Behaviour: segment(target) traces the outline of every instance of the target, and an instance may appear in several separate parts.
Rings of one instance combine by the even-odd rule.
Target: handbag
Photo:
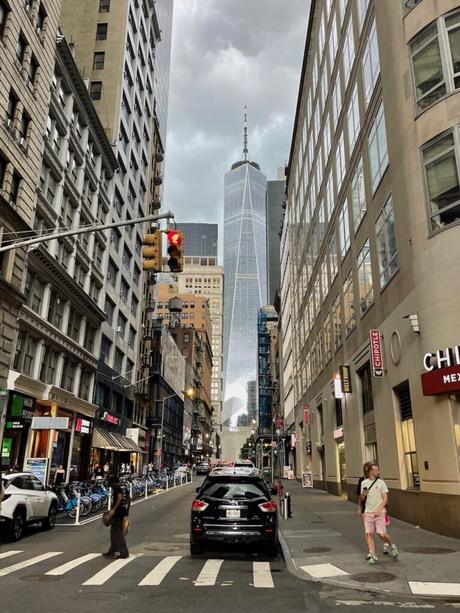
[[[110,511],[105,511],[102,516],[102,521],[104,526],[106,527],[110,527],[112,524],[112,518],[110,514]]]
[[[365,513],[366,501],[366,496],[363,496],[361,493],[360,501],[361,513],[363,514]],[[378,479],[377,477],[372,483],[368,489],[367,492],[369,492]]]

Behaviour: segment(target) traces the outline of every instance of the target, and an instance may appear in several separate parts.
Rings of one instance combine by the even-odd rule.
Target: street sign
[[[384,375],[383,360],[383,356],[381,338],[381,334],[378,329],[374,329],[369,332],[370,337],[371,353],[372,366],[373,376],[377,378],[382,378]]]
[[[311,420],[310,409],[310,405],[307,403],[305,403],[304,406],[304,424],[309,424]]]

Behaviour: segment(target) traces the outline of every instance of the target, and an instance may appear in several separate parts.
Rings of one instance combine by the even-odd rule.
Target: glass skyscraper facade
[[[256,380],[257,362],[257,316],[259,308],[267,303],[266,228],[266,178],[256,163],[246,159],[236,163],[225,176],[224,191],[224,351],[224,396],[223,423],[230,422],[229,426],[236,426],[238,416],[248,412],[248,382]]]

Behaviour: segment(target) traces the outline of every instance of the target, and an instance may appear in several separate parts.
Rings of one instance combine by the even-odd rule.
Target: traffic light
[[[167,252],[169,256],[168,265],[170,272],[177,273],[183,271],[184,258],[183,241],[183,233],[178,230],[168,230],[167,234],[168,246]]]
[[[148,271],[161,272],[162,270],[162,234],[160,230],[155,228],[152,228],[149,234],[144,236],[142,254],[143,252],[143,269]]]

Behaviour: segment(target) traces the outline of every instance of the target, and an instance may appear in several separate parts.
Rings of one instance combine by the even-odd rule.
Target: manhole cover
[[[351,579],[358,582],[371,583],[381,583],[393,581],[397,577],[391,573],[377,572],[374,573],[370,572],[368,573],[364,573],[353,575],[352,574]]]
[[[404,548],[405,552],[417,554],[434,554],[432,555],[440,554],[444,554],[455,553],[455,550],[449,548],[435,547],[425,547],[408,547]]]
[[[306,553],[323,553],[330,552],[331,550],[331,548],[325,547],[313,547],[309,548],[306,548],[302,550]]]
[[[21,580],[31,582],[50,582],[57,581],[63,578],[62,576],[42,575],[31,575],[29,576],[21,577]]]

